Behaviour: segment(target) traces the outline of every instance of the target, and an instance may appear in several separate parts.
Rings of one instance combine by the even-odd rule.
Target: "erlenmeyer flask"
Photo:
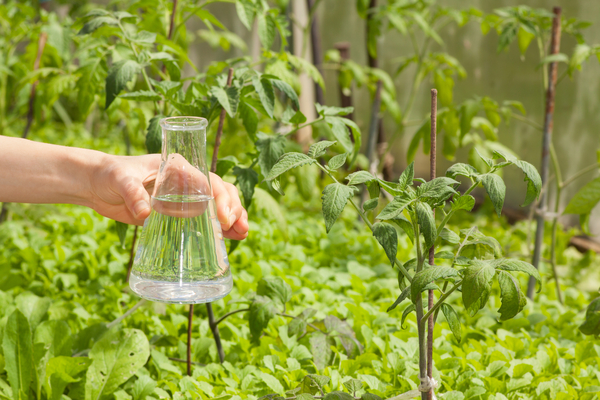
[[[140,296],[149,300],[182,304],[211,302],[226,296],[232,289],[232,278],[221,227],[217,217],[206,160],[206,119],[195,117],[169,117],[161,120],[162,134],[162,160],[152,196],[152,212],[145,222],[132,268],[130,279],[130,288]]]

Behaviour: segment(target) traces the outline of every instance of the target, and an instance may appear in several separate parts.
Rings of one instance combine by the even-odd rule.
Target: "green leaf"
[[[119,97],[129,100],[138,101],[157,101],[161,100],[161,96],[152,91],[148,90],[142,90],[126,93],[119,95]]]
[[[273,116],[275,100],[274,90],[270,80],[268,79],[263,79],[258,76],[253,76],[252,81],[253,85],[258,95],[262,105],[268,116],[273,120]]]
[[[406,190],[407,187],[412,185],[414,178],[414,162],[411,162],[407,167],[402,173],[399,179],[399,189],[403,191]]]
[[[315,160],[302,153],[290,152],[282,155],[277,161],[273,167],[266,176],[266,180],[272,180],[291,169],[307,164],[311,164],[315,162]]]
[[[46,369],[46,378],[44,384],[45,391],[48,395],[49,400],[61,400],[65,389],[70,384],[81,380],[80,376],[87,370],[92,361],[87,357],[82,357],[61,356],[49,359]]]
[[[150,353],[149,343],[144,333],[136,329],[126,329],[118,330],[108,331],[92,348],[89,355],[92,363],[86,373],[85,394],[85,400],[97,400],[112,393],[122,384],[132,377],[137,370],[146,364]]]
[[[442,279],[447,280],[455,278],[459,275],[458,271],[454,268],[435,266],[430,266],[430,267],[422,270],[414,275],[411,285],[411,302],[416,303],[421,293],[428,285],[437,280]]]
[[[396,258],[398,242],[398,239],[396,229],[391,225],[384,222],[378,222],[373,225],[373,235],[384,249],[386,254],[392,265],[393,265]]]
[[[498,280],[501,291],[501,297],[502,305],[498,311],[500,314],[500,320],[504,321],[512,318],[519,313],[523,309],[527,302],[525,295],[520,290],[519,283],[510,273],[502,271],[498,271]]]
[[[397,196],[383,209],[377,217],[377,219],[384,220],[388,220],[396,218],[401,215],[403,211],[407,206],[415,201],[414,199],[411,199],[407,196]]]
[[[9,316],[4,329],[4,333],[2,345],[5,362],[5,367],[15,400],[24,400],[30,398],[29,393],[30,384],[34,378],[35,371],[34,365],[31,330],[29,322],[23,313],[18,308]]]
[[[233,118],[236,114],[240,99],[239,89],[235,86],[225,88],[219,87],[211,87],[211,94],[217,99],[219,103],[226,111],[229,116]]]
[[[339,391],[335,391],[329,393],[324,396],[323,400],[354,400],[354,397],[345,392]]]
[[[600,297],[593,300],[588,307],[586,311],[585,321],[579,326],[579,330],[585,335],[596,335],[596,336],[600,334]]]
[[[251,106],[247,105],[245,101],[240,101],[238,107],[239,115],[242,120],[243,125],[251,139],[251,140],[256,141],[256,134],[258,127],[258,117],[256,112]]]
[[[250,0],[236,0],[235,4],[237,13],[240,20],[247,29],[250,30],[252,29],[252,25],[254,18],[254,9],[252,4]]]
[[[353,150],[353,144],[350,138],[350,133],[349,129],[344,122],[344,118],[327,116],[325,117],[325,121],[330,127],[333,134],[336,139],[343,147],[346,152],[351,153]]]
[[[277,79],[272,79],[271,82],[274,87],[278,89],[282,92],[289,98],[296,110],[300,108],[298,96],[292,87],[287,83],[281,80]]]
[[[499,176],[495,174],[486,174],[481,177],[481,182],[488,194],[494,206],[496,212],[499,217],[502,211],[505,196],[506,188],[503,179]]]
[[[323,116],[344,116],[349,114],[353,112],[354,111],[354,107],[347,107],[343,108],[339,107],[334,107],[321,105],[317,103],[315,106],[317,110],[318,113]]]
[[[366,171],[361,170],[353,173],[347,176],[345,180],[348,180],[348,185],[356,185],[364,183],[373,181],[377,179],[370,173]]]
[[[460,163],[456,163],[449,168],[446,172],[446,176],[447,176],[455,180],[456,176],[475,177],[479,176],[479,173],[476,168],[468,164]]]
[[[526,51],[530,44],[533,38],[534,40],[535,36],[536,35],[532,33],[525,29],[521,26],[519,29],[517,36],[518,41],[519,49],[522,55],[525,55]]]
[[[442,239],[451,244],[459,244],[460,242],[460,237],[453,231],[446,227],[444,227],[439,235]]]
[[[425,240],[425,249],[431,248],[434,244],[436,240],[437,236],[437,230],[434,217],[433,212],[430,206],[426,203],[418,202],[416,205],[416,213],[421,232]]]
[[[166,81],[168,80],[160,81],[156,81],[152,80],[154,88],[160,93],[167,97],[172,97],[176,93],[182,88],[183,84],[182,82]]]
[[[154,390],[157,386],[157,382],[150,377],[146,375],[141,375],[136,381],[133,386],[132,394],[133,396],[133,400],[145,400],[149,396],[154,393]]]
[[[92,19],[86,23],[84,25],[77,35],[82,35],[89,34],[93,32],[103,25],[114,26],[118,25],[118,20],[112,17],[106,15],[104,16],[100,16]]]
[[[233,156],[225,156],[227,157],[220,158],[218,159],[216,169],[216,174],[221,177],[225,176],[231,169],[232,168],[238,164],[239,162],[237,158]]]
[[[323,390],[325,385],[329,382],[331,378],[327,376],[323,376],[314,374],[309,374],[304,377],[300,385],[300,394],[310,394],[314,395]]]
[[[162,131],[160,125],[160,120],[165,117],[160,114],[150,119],[147,130],[145,143],[148,153],[152,154],[161,152],[162,144]]]
[[[476,116],[480,109],[480,103],[473,100],[468,100],[463,102],[460,108],[460,126],[461,132],[460,136],[461,140],[471,129],[471,123],[474,116]]]
[[[540,284],[540,291],[541,289],[542,281],[541,276],[539,272],[534,266],[527,262],[516,259],[498,259],[491,262],[495,267],[500,270],[511,271],[523,272],[535,278]]]
[[[282,278],[278,277],[270,277],[266,278],[262,278],[258,283],[257,288],[257,295],[265,296],[274,300],[278,300],[283,307],[285,307],[285,304],[291,300],[292,294],[292,290],[289,284],[286,283]]]
[[[274,20],[271,15],[266,13],[258,14],[258,33],[260,41],[265,49],[270,49],[273,45],[276,33],[276,25]]]
[[[574,196],[569,202],[564,212],[566,214],[588,214],[594,209],[600,200],[600,177],[598,177],[584,185]]]
[[[284,388],[283,387],[279,381],[275,376],[268,374],[264,372],[258,372],[257,377],[263,381],[272,391],[278,394],[282,394],[284,392]]]
[[[259,136],[261,139],[255,142],[256,147],[259,152],[258,160],[258,164],[261,170],[262,176],[267,176],[277,162],[283,155],[285,151],[286,138],[280,135],[270,136]]]
[[[386,311],[389,312],[393,310],[394,309],[406,299],[411,293],[411,286],[407,286],[401,293],[395,301]]]
[[[524,180],[527,182],[527,193],[525,201],[522,207],[524,207],[532,203],[539,195],[541,191],[542,187],[542,183],[541,178],[536,168],[531,164],[521,160],[515,160],[514,165],[521,169],[525,176]]]
[[[106,99],[105,109],[108,109],[118,94],[126,87],[127,83],[134,79],[141,69],[141,65],[132,60],[123,60],[113,64],[113,65],[108,72],[105,85]]]
[[[493,277],[495,276],[496,270],[491,264],[483,261],[473,260],[469,266],[463,270],[464,276],[462,286],[462,298],[464,304],[471,316],[475,315],[479,310],[485,306],[490,295]]]
[[[349,199],[353,198],[356,188],[353,186],[348,186],[338,183],[332,183],[334,184],[327,185],[323,191],[323,195],[322,200],[323,200],[322,209],[326,227],[326,231],[329,232],[337,219],[345,207]],[[313,160],[309,158],[309,160]]]
[[[248,315],[250,326],[250,330],[253,341],[258,341],[259,338],[263,331],[267,327],[269,322],[274,316],[277,311],[271,299],[265,296],[257,295],[251,305]]]
[[[49,354],[49,358],[72,354],[71,350],[72,342],[71,331],[68,324],[64,321],[60,320],[47,320],[38,325],[35,331],[33,343],[43,343]]]
[[[570,61],[568,55],[567,55],[563,53],[558,53],[556,54],[552,54],[545,57],[542,60],[538,65],[537,68],[539,68],[546,64],[552,63],[555,62],[562,62],[568,64],[569,64]]]
[[[127,231],[129,227],[129,225],[118,221],[115,221],[117,235],[118,235],[120,242],[122,248],[125,248],[125,242]]]
[[[458,314],[449,304],[444,303],[441,305],[441,309],[448,323],[453,334],[458,342],[461,342],[461,326]]]
[[[398,216],[390,220],[387,220],[397,225],[404,231],[411,241],[412,242],[414,243],[414,231],[411,222],[402,215],[398,215]]]
[[[439,199],[453,193],[458,193],[450,186],[460,182],[448,177],[438,177],[420,185],[417,189],[416,193],[418,198],[424,198]]]
[[[351,379],[343,383],[344,387],[354,396],[357,394],[355,393],[359,391],[363,388],[363,384],[362,381],[355,379]]]
[[[311,352],[313,356],[313,360],[318,370],[323,370],[328,364],[330,360],[332,352],[330,345],[328,342],[328,337],[324,334],[320,333],[316,333],[310,336],[309,340]]]
[[[382,398],[374,394],[370,393],[363,393],[360,399],[363,400],[382,400]]]
[[[401,328],[404,329],[404,322],[406,318],[410,315],[410,313],[416,310],[415,304],[410,303],[404,310],[401,319]]]
[[[259,181],[257,172],[250,168],[242,168],[235,166],[233,170],[233,174],[237,177],[238,184],[242,193],[244,200],[245,208],[247,209],[250,207],[254,193],[255,188]]]
[[[366,211],[371,211],[375,209],[378,205],[379,198],[375,198],[374,199],[370,199],[364,202],[363,206],[363,210]]]
[[[348,154],[349,153],[345,153],[334,156],[330,159],[328,163],[328,168],[331,170],[335,170],[343,166],[346,161]]]
[[[461,195],[463,196],[455,197],[453,202],[452,200],[451,206],[453,211],[463,210],[470,211],[472,210],[475,204],[475,200],[473,196],[469,195]]]
[[[327,148],[328,148],[332,146],[337,142],[333,141],[322,140],[311,145],[308,152],[308,156],[312,158],[316,159],[320,157],[326,153]]]

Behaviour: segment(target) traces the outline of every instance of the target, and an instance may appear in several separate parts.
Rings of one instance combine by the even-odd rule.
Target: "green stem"
[[[540,131],[543,131],[543,126],[534,121],[531,120],[525,117],[515,113],[511,116],[515,119],[525,123]]]
[[[437,235],[440,235],[443,229],[447,223],[453,215],[455,211],[456,210],[450,210],[445,216],[439,226],[437,230]],[[472,185],[463,195],[464,196],[468,195],[478,186],[479,182],[480,181],[475,181]]]
[[[320,329],[313,324],[309,323],[307,323],[307,327],[308,326],[315,330],[324,334],[326,334],[326,332]],[[278,313],[277,315],[292,319],[299,319],[299,317],[294,316],[284,313]]]
[[[324,117],[319,117],[319,118],[311,122],[298,126],[294,129],[291,131],[284,134],[282,135],[287,136],[288,136],[293,134],[302,129],[308,126],[314,125],[315,124],[324,120]]]
[[[354,201],[353,199],[350,199],[349,202],[355,209],[359,214],[361,218],[369,228],[373,232],[373,225],[371,222],[360,208]],[[404,267],[404,265],[395,257],[394,263],[400,271],[409,282],[412,282],[412,277]],[[336,183],[340,182],[323,166],[319,163],[315,164]]]
[[[215,325],[217,325],[223,321],[228,317],[237,313],[249,311],[250,309],[251,308],[247,308],[243,309],[240,309],[228,312],[215,322]]]
[[[536,35],[537,43],[539,52],[540,62],[542,62],[545,57],[545,52],[542,35],[543,30],[542,29],[538,27],[538,35]],[[543,83],[544,95],[548,87],[548,72],[547,68],[544,67],[546,66],[542,66],[542,73]]]
[[[570,184],[580,177],[586,174],[599,168],[600,168],[600,163],[596,163],[596,164],[591,165],[579,171],[575,174],[569,178],[564,181],[561,186],[561,189],[563,189]]]
[[[557,155],[552,142],[550,145],[550,154],[556,176],[556,189],[554,210],[554,214],[552,220],[551,254],[550,258],[551,264],[556,286],[556,292],[559,303],[564,304],[562,294],[560,288],[560,284],[556,266],[556,248],[558,224],[558,216],[557,216],[559,209],[561,195],[563,184],[561,171]]]
[[[459,280],[459,281],[455,283],[453,287],[440,297],[439,299],[434,305],[421,319],[419,323],[424,328],[428,318],[440,307],[441,307],[442,303],[462,284],[462,280]]]

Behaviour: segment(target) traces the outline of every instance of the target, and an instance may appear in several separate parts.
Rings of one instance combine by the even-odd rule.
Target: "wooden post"
[[[436,141],[437,119],[437,89],[431,89],[431,126],[430,137],[431,141],[430,162],[430,179],[432,180],[436,178]],[[435,323],[433,314],[431,314],[428,319],[427,357],[427,373],[430,381],[432,377],[433,359],[433,343],[434,325]],[[431,288],[428,292],[428,309],[431,310],[434,304],[434,294]],[[435,243],[429,250],[429,265],[434,266]],[[427,393],[428,397],[428,400],[433,400],[433,388]],[[435,219],[435,208],[433,214]]]
[[[312,59],[313,63],[319,72],[323,75],[322,67],[323,61],[323,56],[321,42],[320,29],[318,21],[318,16],[316,15],[315,4],[315,0],[307,0],[307,4],[309,19],[308,23],[310,23],[310,35],[311,41]],[[315,97],[316,102],[322,105],[326,104],[325,102],[323,90],[316,82],[314,83]],[[310,18],[311,14],[313,18]]]
[[[541,176],[543,189],[538,204],[536,219],[536,231],[534,253],[532,263],[534,267],[539,269],[539,264],[541,257],[544,233],[545,215],[547,208],[547,198],[550,161],[550,149],[552,138],[554,106],[555,102],[555,91],[557,78],[558,62],[556,61],[549,64],[548,68],[550,77],[546,94],[546,102],[542,149]],[[550,54],[558,54],[560,49],[561,27],[561,7],[554,7],[554,17],[553,21]],[[533,299],[536,284],[534,278],[530,277],[528,285],[527,296],[531,299]]]

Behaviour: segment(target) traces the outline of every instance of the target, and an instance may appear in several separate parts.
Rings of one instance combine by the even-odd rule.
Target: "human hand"
[[[161,161],[160,154],[141,156],[106,156],[106,161],[90,175],[92,208],[102,215],[129,224],[142,225],[151,212],[150,197],[153,191]],[[222,226],[224,237],[236,240],[242,240],[247,237],[249,228],[247,212],[241,204],[237,189],[234,185],[223,181],[219,176],[211,173],[210,179],[217,210],[217,217]]]

